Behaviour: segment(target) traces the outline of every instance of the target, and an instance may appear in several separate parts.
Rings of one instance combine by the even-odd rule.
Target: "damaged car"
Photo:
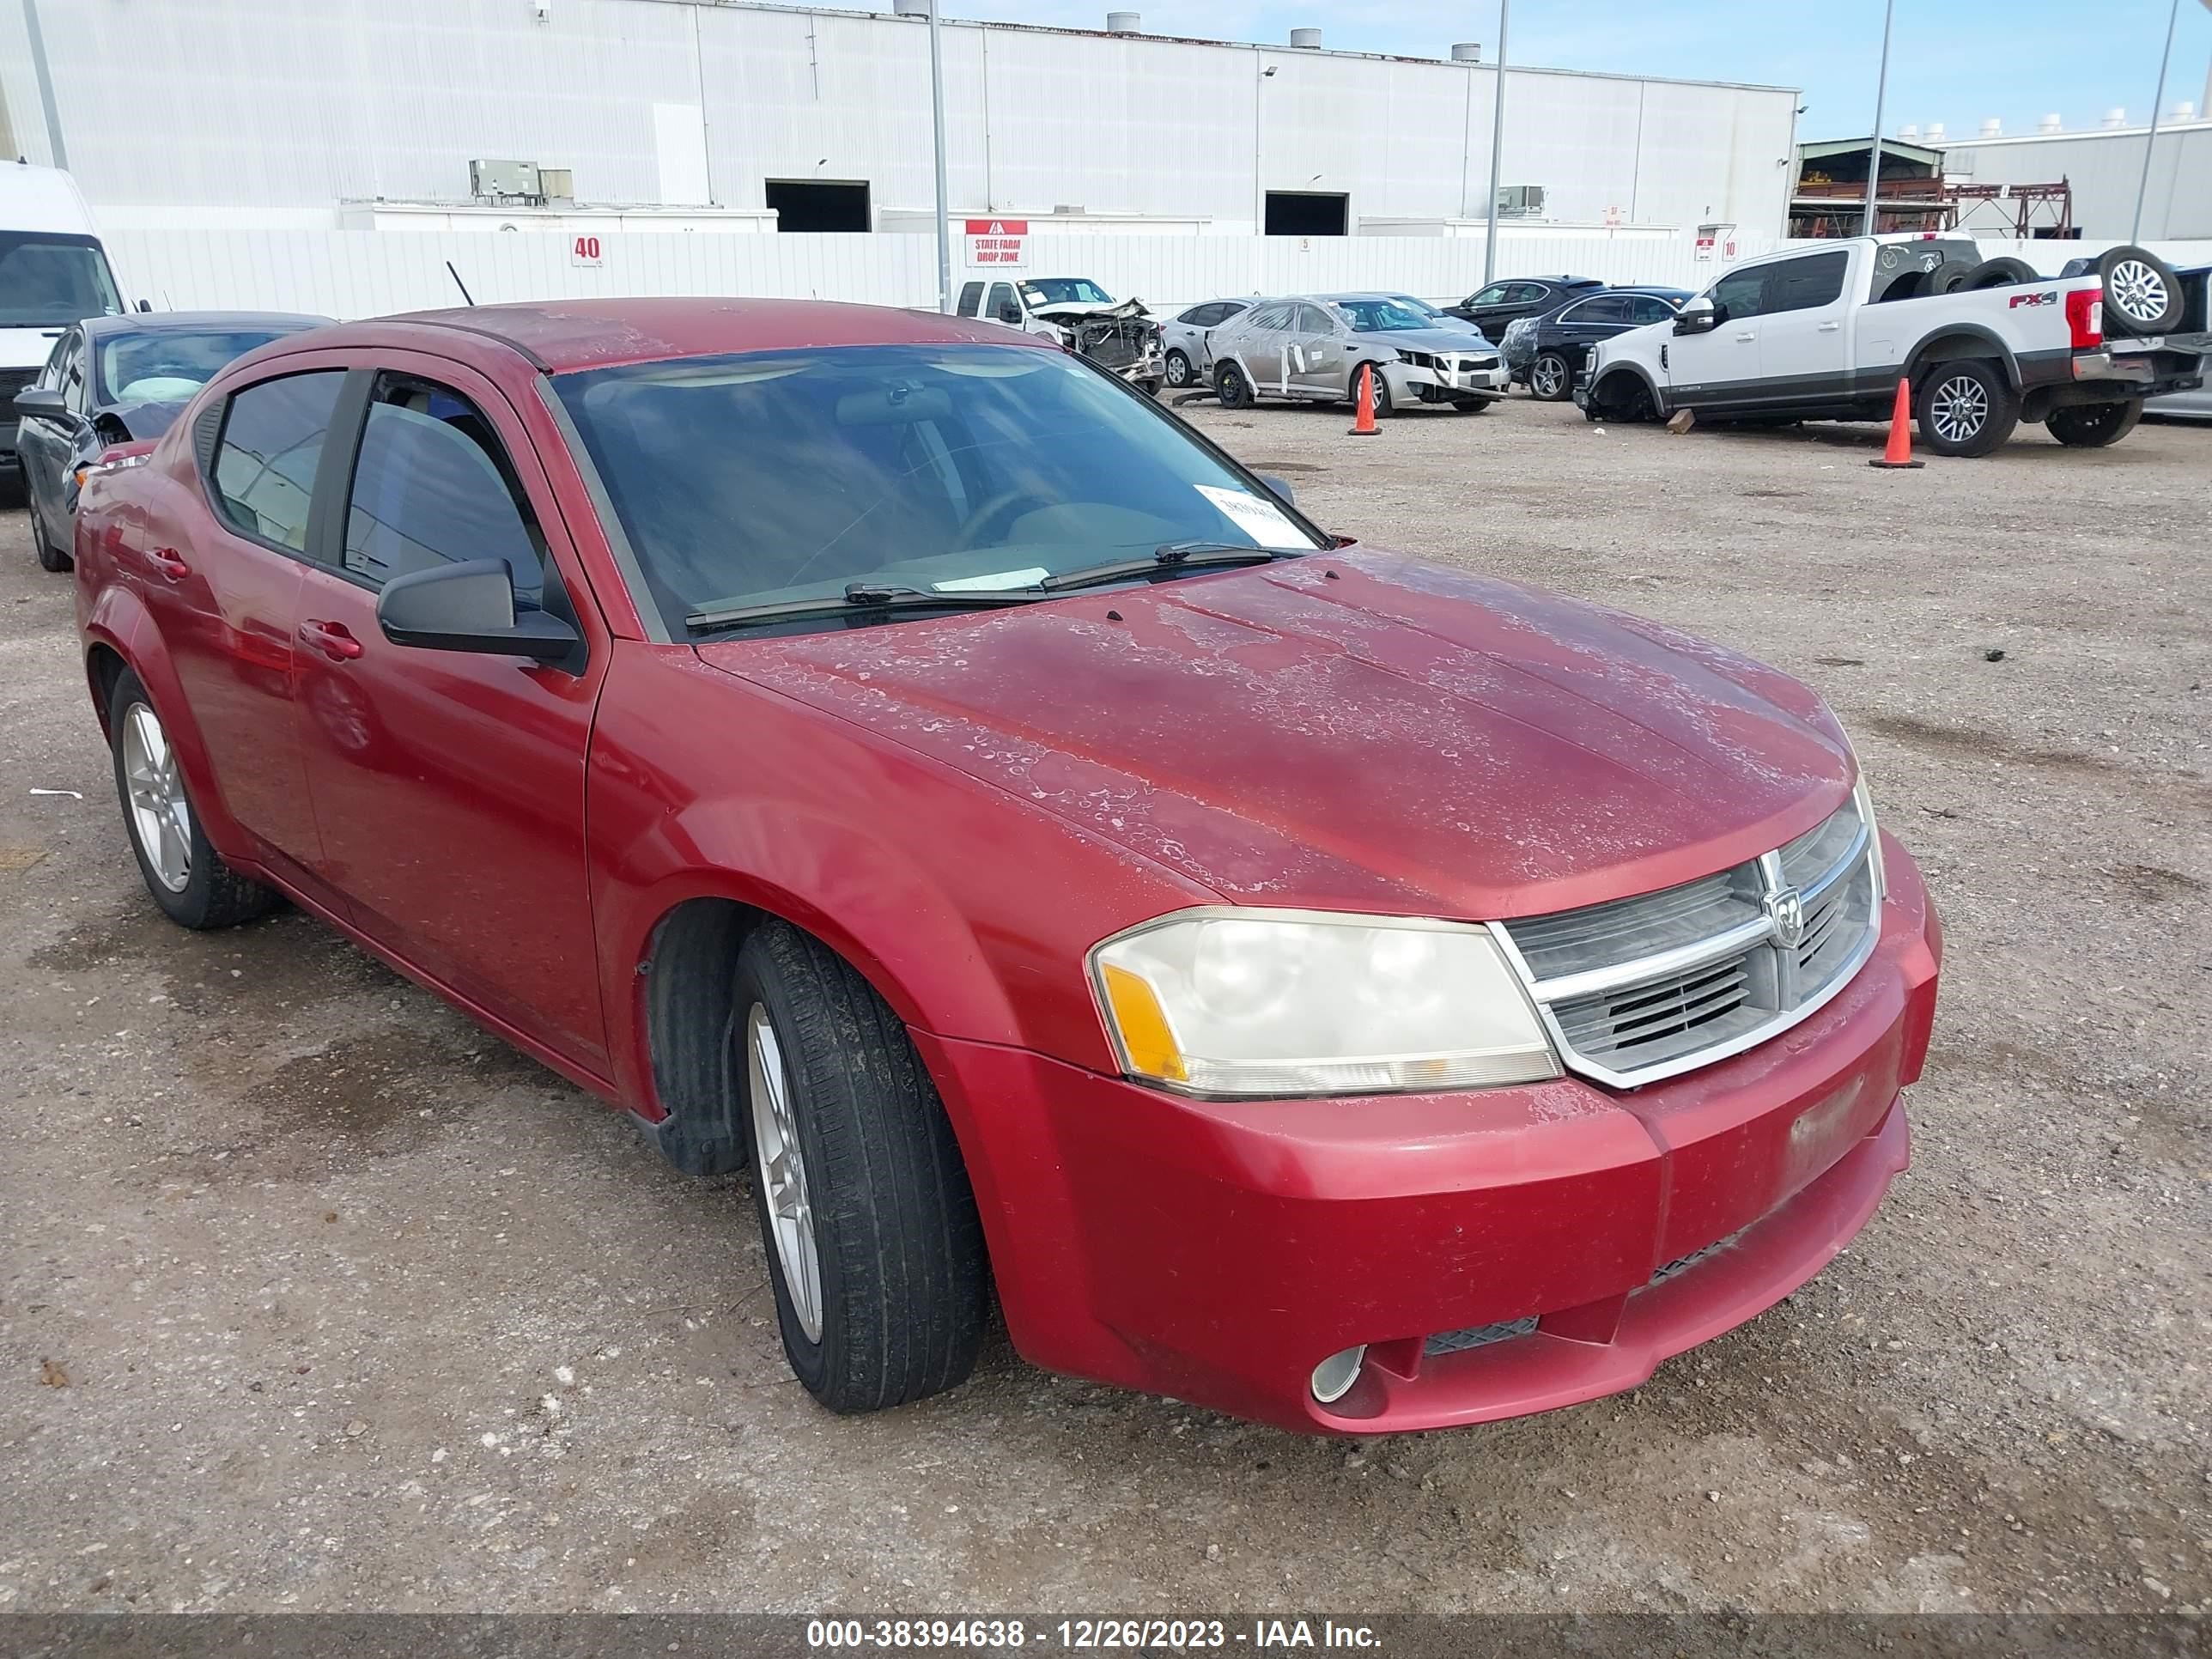
[[[1278,298],[1259,302],[1211,334],[1215,394],[1226,408],[1244,408],[1261,396],[1304,401],[1341,402],[1356,398],[1362,370],[1372,370],[1375,414],[1424,404],[1478,413],[1506,391],[1508,374],[1498,353],[1476,335],[1433,327],[1419,313],[1396,300],[1376,293]]]
[[[1054,340],[1155,396],[1166,376],[1162,329],[1139,299],[1117,301],[1095,281],[1079,277],[1047,277],[992,282],[970,281],[963,287],[957,314],[994,321]]]

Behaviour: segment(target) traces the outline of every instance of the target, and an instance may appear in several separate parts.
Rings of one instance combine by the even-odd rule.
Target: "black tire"
[[[1189,386],[1195,378],[1194,367],[1186,353],[1179,349],[1171,349],[1166,354],[1164,361],[1165,381],[1167,386],[1179,390]]]
[[[1217,365],[1214,374],[1214,387],[1218,401],[1226,409],[1241,410],[1250,408],[1255,400],[1252,386],[1238,364],[1233,362],[1225,362]]]
[[[1452,399],[1453,407],[1460,413],[1482,414],[1486,412],[1494,400],[1487,398],[1466,397]]]
[[[138,678],[127,669],[119,678],[110,697],[108,716],[114,777],[127,835],[149,894],[171,921],[194,931],[228,927],[266,914],[283,901],[273,890],[231,870],[209,842],[196,811],[191,810],[180,778],[177,785],[189,822],[189,856],[182,887],[173,887],[161,878],[142,837],[133,805],[125,759],[125,734],[132,708],[143,706],[158,723],[160,716]]]
[[[1966,358],[1936,362],[1923,370],[1916,386],[1913,407],[1922,444],[1938,456],[1980,457],[1991,453],[2010,438],[2018,422],[2021,402],[2006,379],[2002,366],[1991,359]]]
[[[2144,403],[2140,398],[2104,403],[2069,405],[2054,409],[2046,419],[2046,428],[2056,441],[2069,447],[2103,447],[2118,442],[2135,428],[2143,413]]]
[[[1348,383],[1352,407],[1357,410],[1360,378],[1364,370],[1372,380],[1373,412],[1376,419],[1382,419],[1393,413],[1393,403],[1388,382],[1378,366],[1369,363],[1355,366]]]
[[[53,541],[46,530],[41,515],[33,499],[29,507],[32,536],[38,562],[42,569],[50,573],[66,573],[73,568],[73,556]]]
[[[800,1382],[823,1407],[841,1413],[868,1413],[910,1402],[960,1384],[970,1374],[986,1327],[989,1301],[987,1255],[971,1187],[948,1118],[903,1024],[855,969],[818,941],[780,921],[756,928],[740,950],[732,993],[732,1079],[750,1136],[754,1121],[750,1048],[753,1010],[763,1010],[779,1047],[809,1203],[806,1218],[818,1261],[819,1339],[809,1338],[787,1284],[759,1158],[753,1159],[755,1197],[786,1355]]]
[[[2042,280],[2039,272],[2024,260],[2009,256],[2000,256],[1983,261],[1968,270],[1963,286],[1967,290],[1977,291]]]
[[[1572,393],[1573,368],[1563,355],[1553,350],[1539,353],[1531,364],[1529,383],[1531,393],[1537,400],[1553,402],[1565,401]]]
[[[2185,293],[2171,266],[2149,252],[2134,245],[2119,245],[2100,255],[2095,267],[2104,284],[2103,311],[2106,332],[2141,337],[2162,335],[2180,327],[2185,310]]]

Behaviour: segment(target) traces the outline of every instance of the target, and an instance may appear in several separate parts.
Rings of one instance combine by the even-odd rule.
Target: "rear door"
[[[287,363],[289,369],[240,385],[194,415],[193,448],[205,495],[205,510],[147,522],[137,578],[206,751],[222,807],[250,839],[252,855],[312,897],[342,910],[315,875],[320,844],[307,795],[296,716],[295,610],[315,491],[328,489],[326,441],[345,375],[340,368]]]
[[[1765,395],[1776,401],[1820,401],[1847,396],[1850,380],[1844,297],[1850,258],[1849,250],[1838,247],[1766,264],[1759,324],[1759,355]]]
[[[605,1072],[606,1049],[586,877],[583,792],[591,719],[609,650],[549,485],[523,425],[495,386],[468,368],[441,358],[392,351],[349,377],[339,489],[317,514],[313,552],[299,591],[300,724],[326,883],[348,896],[357,924],[382,945],[530,1038],[596,1074]],[[564,669],[515,658],[398,647],[384,637],[375,618],[378,597],[388,580],[411,571],[489,557],[507,562],[520,610],[541,607],[574,623],[588,639],[586,659]]]
[[[1586,362],[1590,345],[1623,331],[1629,326],[1629,295],[1601,294],[1569,303],[1555,317],[1551,326],[1552,347],[1565,358],[1571,370],[1579,368]]]

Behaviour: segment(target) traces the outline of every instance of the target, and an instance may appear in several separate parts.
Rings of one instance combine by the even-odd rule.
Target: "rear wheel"
[[[1179,349],[1171,349],[1166,355],[1164,362],[1165,381],[1169,386],[1179,389],[1190,386],[1194,378],[1194,369],[1188,356]]]
[[[786,1355],[796,1376],[820,1403],[837,1413],[866,1413],[909,1402],[964,1382],[981,1343],[988,1303],[987,1259],[974,1197],[950,1123],[904,1026],[856,970],[814,938],[774,921],[755,930],[740,951],[733,988],[732,1079],[743,1091],[753,1151],[754,1190]]]
[[[2019,418],[2019,402],[1998,366],[1988,359],[1962,359],[1936,363],[1923,374],[1915,398],[1915,414],[1923,443],[1939,456],[1985,457],[2003,444],[2012,434]]]
[[[2142,416],[2144,406],[2142,398],[2067,406],[2053,410],[2046,420],[2046,428],[2056,441],[2069,447],[2099,447],[2116,443],[2133,430]]]
[[[1537,399],[1544,401],[1562,401],[1571,393],[1571,368],[1561,354],[1548,351],[1539,354],[1531,365],[1529,383],[1532,393]]]
[[[117,791],[133,849],[149,892],[170,919],[188,928],[203,931],[230,926],[264,914],[281,902],[272,890],[230,870],[210,844],[193,809],[169,735],[137,675],[125,670],[118,681],[110,699],[109,719]]]
[[[1237,410],[1250,408],[1255,400],[1252,386],[1238,363],[1227,362],[1216,366],[1214,385],[1217,398],[1224,408]]]

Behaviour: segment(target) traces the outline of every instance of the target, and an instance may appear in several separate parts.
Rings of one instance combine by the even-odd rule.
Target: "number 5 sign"
[[[581,267],[599,267],[603,264],[600,238],[597,234],[579,234],[573,238],[570,250],[572,265]]]

